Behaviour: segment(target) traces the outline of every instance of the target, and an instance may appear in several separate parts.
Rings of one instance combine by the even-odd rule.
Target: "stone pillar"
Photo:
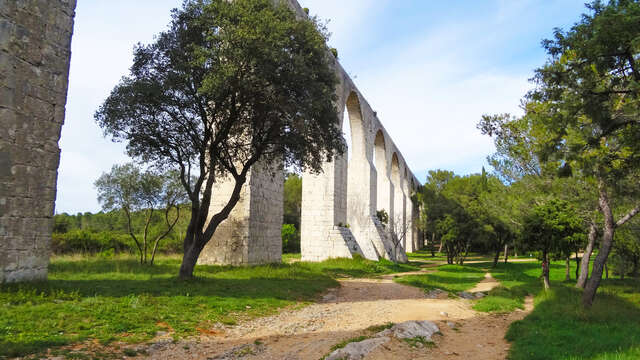
[[[284,176],[282,164],[270,166],[260,162],[254,165],[242,190],[241,199],[232,211],[228,219],[221,223],[213,236],[202,252],[197,264],[236,265],[250,265],[282,262],[282,240],[281,233],[283,218],[283,196]],[[216,213],[229,201],[234,185],[233,178],[218,182],[215,186],[210,211],[210,216]]]
[[[354,254],[363,254],[350,229],[346,227],[347,223],[347,161],[344,156],[336,158],[333,162],[325,163],[321,174],[312,174],[307,172],[303,173],[302,190],[301,245],[302,261],[320,261],[330,258],[346,257],[350,258]]]
[[[6,0],[0,2],[0,283],[46,279],[49,260],[60,150],[58,146],[61,128],[64,121],[70,59],[70,49],[76,0]]]
[[[413,252],[418,250],[418,246],[416,242],[416,238],[414,235],[414,204],[411,198],[411,190],[408,179],[404,178],[405,205],[405,218],[406,238],[406,242],[407,246],[405,248],[407,252]]]

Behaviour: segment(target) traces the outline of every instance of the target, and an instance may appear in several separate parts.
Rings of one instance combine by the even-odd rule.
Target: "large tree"
[[[522,235],[524,242],[529,248],[540,252],[542,263],[542,275],[544,282],[545,289],[550,288],[549,275],[549,268],[550,264],[549,260],[551,255],[562,256],[566,253],[566,248],[571,248],[577,239],[583,235],[583,224],[581,219],[567,201],[558,200],[550,200],[544,204],[535,207],[530,215],[527,216],[524,220]]]
[[[623,225],[640,211],[640,200],[628,210],[614,204],[613,199],[616,194],[636,190],[638,171],[640,167],[640,63],[640,2],[632,0],[611,0],[606,4],[599,0],[587,5],[591,13],[583,15],[582,19],[567,32],[556,29],[554,39],[544,41],[543,45],[550,56],[548,63],[536,71],[535,79],[537,88],[528,95],[533,105],[529,111],[536,111],[535,118],[539,128],[549,136],[541,150],[542,158],[559,161],[566,167],[570,167],[582,176],[593,177],[598,183],[598,202],[603,221],[601,245],[594,262],[592,275],[586,284],[583,296],[583,304],[587,307],[591,306],[600,283],[602,273],[613,243],[616,228]]]
[[[626,223],[640,211],[637,179],[640,168],[640,57],[640,2],[633,0],[611,0],[607,2],[595,1],[586,5],[590,11],[567,32],[556,28],[553,40],[544,40],[543,45],[549,55],[548,64],[536,70],[535,80],[536,88],[528,94],[525,103],[525,115],[519,125],[526,124],[527,130],[518,145],[524,144],[525,154],[510,153],[526,161],[529,157],[527,152],[535,154],[543,174],[580,177],[585,184],[593,183],[595,188],[592,205],[601,214],[590,217],[589,241],[582,264],[583,270],[577,284],[586,283],[582,302],[587,308],[592,305],[607,259],[612,247],[616,229]],[[594,261],[592,276],[586,281],[590,252],[599,233],[601,237],[599,253]],[[485,133],[491,134],[492,127],[486,127]]]
[[[138,45],[134,51],[134,62],[129,75],[118,84],[95,115],[96,121],[113,140],[126,142],[129,155],[156,166],[176,168],[191,202],[191,218],[184,240],[184,253],[180,274],[183,278],[192,277],[197,258],[221,222],[227,218],[239,199],[250,170],[258,161],[268,164],[284,163],[285,167],[320,171],[323,162],[344,151],[336,107],[334,58],[326,48],[327,32],[314,18],[298,19],[285,3],[268,0],[186,0],[180,10],[174,10],[169,30],[158,35],[156,42],[149,45]],[[225,206],[209,217],[209,211],[215,183],[223,180],[232,181],[234,186]]]

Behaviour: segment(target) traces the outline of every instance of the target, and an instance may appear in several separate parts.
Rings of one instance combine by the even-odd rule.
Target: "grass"
[[[411,275],[394,278],[394,281],[400,283],[425,289],[426,292],[437,288],[451,293],[455,293],[473,288],[477,283],[483,279],[486,271],[476,266],[443,265],[438,267],[436,272],[422,275]]]
[[[332,346],[330,350],[330,352],[332,352],[345,347],[349,344],[352,343],[363,341],[368,339],[372,337],[366,335],[362,335],[360,336],[354,337],[343,341],[339,343]]]
[[[513,323],[505,337],[513,343],[511,350],[511,360],[528,359],[570,360],[603,359],[629,360],[640,358],[640,280],[610,280],[604,282],[593,306],[590,310],[583,309],[581,303],[581,291],[569,285],[553,284],[552,290],[546,293],[542,292],[535,298],[536,306],[534,311],[523,320]]]
[[[506,338],[512,342],[509,358],[513,360],[623,360],[640,359],[640,280],[636,279],[620,280],[615,278],[603,281],[592,310],[584,310],[581,304],[581,290],[574,288],[575,278],[568,282],[564,281],[565,268],[563,262],[553,263],[550,268],[551,291],[544,292],[540,277],[540,263],[517,263],[501,264],[490,272],[503,285],[491,291],[488,296],[475,303],[474,309],[481,311],[506,312],[523,307],[524,298],[529,294],[535,294],[535,309],[525,319],[513,323],[507,333]]]
[[[294,262],[302,260],[301,259],[301,254],[299,253],[283,253],[282,256],[282,262],[285,263],[290,263]]]
[[[75,257],[53,257],[49,270],[49,278],[47,282],[0,285],[0,358],[41,353],[47,349],[94,339],[103,344],[119,341],[130,343],[140,343],[153,338],[158,331],[166,331],[178,338],[205,332],[217,323],[234,324],[243,319],[269,315],[286,306],[313,301],[323,291],[338,284],[335,277],[369,277],[396,272],[417,270],[415,266],[394,264],[388,261],[374,262],[361,259],[334,259],[319,263],[307,263],[301,262],[248,267],[210,266],[197,266],[195,272],[196,280],[182,281],[176,278],[180,264],[180,257],[160,257],[153,267],[141,266],[134,257],[102,258]]]
[[[447,257],[445,253],[435,252],[435,256],[432,256],[430,251],[421,250],[411,253],[407,253],[409,261],[447,261]],[[466,257],[465,261],[490,261],[491,257],[490,256],[478,253],[471,253]]]
[[[435,347],[435,343],[432,341],[426,339],[425,337],[421,336],[416,336],[418,337],[410,338],[404,338],[403,341],[405,341],[410,347],[414,348],[421,347],[425,347],[430,348]]]

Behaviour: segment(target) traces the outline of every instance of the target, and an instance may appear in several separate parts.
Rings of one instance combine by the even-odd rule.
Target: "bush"
[[[55,254],[78,253],[88,253],[93,254],[102,252],[111,249],[116,253],[127,252],[133,251],[134,245],[132,239],[127,235],[115,234],[108,232],[97,232],[86,230],[81,230],[77,229],[66,233],[53,233],[52,238],[52,250]]]
[[[281,233],[282,235],[283,253],[300,253],[300,234],[294,225],[290,224],[283,224]]]

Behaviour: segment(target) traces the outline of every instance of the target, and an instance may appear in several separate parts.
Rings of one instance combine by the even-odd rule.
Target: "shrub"
[[[282,235],[283,253],[300,253],[300,234],[294,225],[290,224],[283,224],[281,233]]]

